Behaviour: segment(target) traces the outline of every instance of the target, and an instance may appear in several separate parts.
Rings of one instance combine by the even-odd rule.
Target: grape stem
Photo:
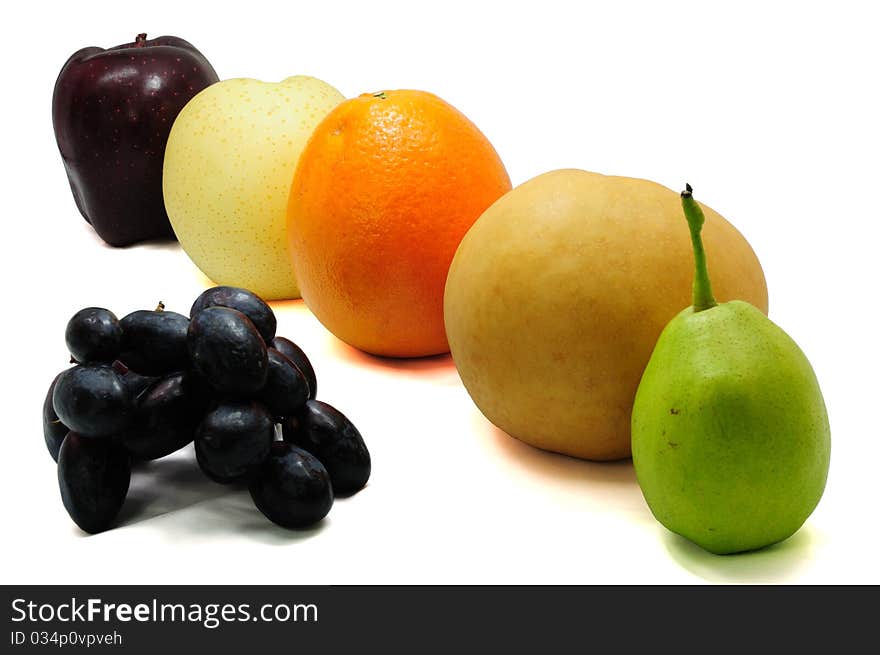
[[[700,206],[693,197],[693,190],[690,184],[686,184],[686,189],[681,192],[681,201],[684,213],[688,223],[694,252],[695,270],[693,285],[693,312],[700,312],[714,307],[718,304],[713,295],[707,267],[706,256],[701,235],[702,227],[705,221],[705,217]]]
[[[164,302],[160,300],[157,306],[155,311],[160,312],[164,311],[165,307]]]

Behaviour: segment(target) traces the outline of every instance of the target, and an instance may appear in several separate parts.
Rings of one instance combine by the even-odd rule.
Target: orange
[[[415,357],[449,352],[443,318],[443,293],[448,270],[461,239],[483,211],[511,188],[509,177],[496,151],[477,127],[455,108],[433,94],[409,89],[361,95],[337,106],[319,124],[302,153],[293,179],[288,206],[288,234],[292,261],[303,299],[318,319],[340,339],[364,351],[382,356]]]

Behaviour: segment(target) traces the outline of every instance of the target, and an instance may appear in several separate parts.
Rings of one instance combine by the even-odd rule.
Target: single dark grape
[[[190,322],[188,337],[188,349],[193,366],[216,391],[225,394],[249,397],[257,394],[265,384],[268,370],[267,346],[251,321],[239,311],[225,307],[215,306],[199,311]]]
[[[55,383],[53,394],[53,407],[55,412],[65,426],[84,437],[106,437],[116,434],[129,426],[134,413],[134,402],[120,375],[108,364],[84,364],[75,366],[61,373]]]
[[[245,477],[265,460],[275,437],[275,424],[264,406],[256,402],[245,402],[229,401],[218,404],[206,414],[196,429],[195,449],[199,465],[208,477],[219,483],[228,483]]]
[[[360,433],[347,417],[329,404],[315,400],[308,400],[298,413],[289,417],[282,423],[283,437],[285,441],[300,447],[315,455],[326,468],[331,478],[335,494],[341,496],[354,494],[366,485],[371,473],[371,460],[369,452]]]
[[[103,308],[90,307],[78,311],[68,322],[65,333],[67,347],[72,357],[79,363],[96,362],[111,362],[116,358],[120,351],[122,340],[122,328],[118,319],[111,311]]]
[[[97,533],[107,529],[112,524],[123,504],[129,487],[131,469],[128,453],[118,444],[111,440],[100,440],[85,438],[75,432],[70,432],[65,438],[61,447],[58,460],[58,479],[63,503],[73,521],[85,532]]]
[[[190,319],[178,313],[164,310],[164,306],[160,304],[159,309],[153,311],[141,310],[130,313],[120,321],[123,330],[122,351],[118,359],[130,369],[143,376],[158,376],[186,369],[189,365],[187,346],[187,332]]]
[[[266,382],[259,395],[259,399],[265,404],[273,418],[279,420],[284,417],[291,416],[299,410],[309,398],[309,388],[306,379],[298,367],[289,359],[274,348],[268,348],[268,373]]]
[[[323,519],[331,509],[334,499],[329,473],[318,459],[306,451],[285,442],[274,442],[268,457],[254,474],[249,485],[249,490],[256,507],[272,522],[287,528],[305,528]]]
[[[316,397],[317,385],[316,375],[313,367],[310,361],[302,349],[289,339],[282,337],[275,337],[269,345],[277,350],[287,357],[298,367],[305,377],[309,386],[309,397],[313,399]]]
[[[239,311],[249,318],[267,344],[274,338],[277,324],[276,318],[271,308],[257,295],[245,289],[227,286],[218,286],[206,290],[196,299],[190,311],[190,318],[194,318],[201,310],[214,306],[220,306],[230,308]]]
[[[148,387],[138,399],[134,424],[120,435],[121,444],[138,460],[149,460],[161,458],[178,450],[193,441],[196,429],[207,407],[207,399],[198,381],[192,373],[178,372],[161,378]]]
[[[58,417],[54,409],[53,401],[53,397],[56,384],[59,378],[63,374],[59,373],[53,380],[49,387],[48,391],[43,404],[42,415],[43,430],[45,442],[51,456],[57,463],[58,457],[58,453],[62,443],[69,430]]]

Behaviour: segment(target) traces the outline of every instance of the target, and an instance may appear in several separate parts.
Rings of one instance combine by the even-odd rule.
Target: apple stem
[[[147,33],[141,33],[136,36],[135,43],[136,47],[144,47],[147,36]]]
[[[702,227],[705,221],[705,217],[700,206],[693,197],[693,190],[690,184],[686,184],[686,189],[681,192],[681,201],[685,216],[689,226],[693,246],[695,265],[695,272],[693,284],[693,308],[696,313],[714,307],[718,304],[713,295],[707,267],[706,257],[701,235]]]

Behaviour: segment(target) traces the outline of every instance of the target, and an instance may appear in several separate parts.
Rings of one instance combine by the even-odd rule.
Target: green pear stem
[[[714,307],[718,304],[713,295],[709,278],[705,252],[701,236],[701,232],[705,219],[702,209],[693,197],[693,190],[690,184],[686,184],[686,189],[681,192],[681,201],[684,213],[688,223],[694,252],[695,270],[693,285],[693,308],[696,313]]]

